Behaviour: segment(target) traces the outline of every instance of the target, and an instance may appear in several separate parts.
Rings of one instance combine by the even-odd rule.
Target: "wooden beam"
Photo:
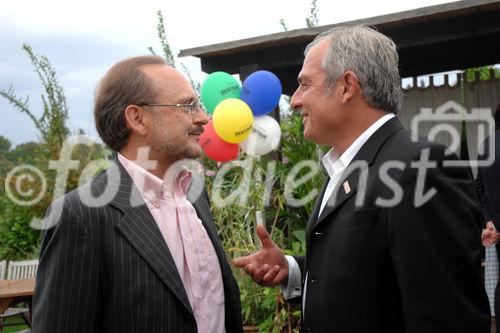
[[[400,67],[402,77],[408,77],[452,70],[469,68],[500,63],[500,34],[491,34],[483,36],[465,39],[458,41],[450,41],[428,46],[421,46],[413,48],[408,48],[399,51],[400,59]]]
[[[266,69],[278,67],[295,66],[302,64],[303,56],[303,50],[306,44],[294,44],[281,47],[274,47],[263,50],[256,50],[239,54],[230,54],[223,56],[204,58],[202,60],[202,71],[209,73],[219,70],[225,71],[233,74],[238,73],[240,68],[244,66],[249,66],[257,63],[262,69]]]
[[[345,23],[350,24],[366,23],[375,25],[380,31],[393,39],[397,45],[400,58],[401,77],[415,76],[439,72],[500,63],[500,0],[480,0],[478,1],[463,1],[424,8]],[[208,73],[215,71],[224,71],[234,74],[239,73],[242,79],[257,69],[264,69],[275,73],[281,80],[284,94],[291,95],[297,87],[296,78],[302,65],[304,48],[317,34],[339,24],[335,24],[314,28],[297,30],[182,51],[180,55],[196,55],[201,58],[202,70]]]
[[[393,27],[398,25],[403,21],[407,24],[411,24],[412,21],[418,22],[424,20],[430,20],[434,17],[441,19],[444,17],[463,16],[463,11],[470,10],[480,12],[485,10],[490,11],[500,10],[500,0],[476,0],[474,1],[460,1],[433,6],[426,7],[390,14],[357,20],[327,25],[311,28],[299,29],[233,41],[181,50],[179,56],[213,57],[213,56],[244,52],[255,49],[263,49],[269,47],[283,45],[291,43],[306,43],[311,40],[318,34],[335,26],[344,25],[352,25],[363,24],[375,26],[380,29]]]

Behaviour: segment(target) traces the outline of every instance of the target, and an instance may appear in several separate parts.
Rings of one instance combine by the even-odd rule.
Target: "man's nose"
[[[290,103],[291,108],[294,109],[300,109],[302,104],[301,99],[300,86],[294,93],[291,98]]]
[[[211,117],[203,110],[200,110],[193,118],[193,123],[202,125],[202,126],[206,125],[209,121]]]

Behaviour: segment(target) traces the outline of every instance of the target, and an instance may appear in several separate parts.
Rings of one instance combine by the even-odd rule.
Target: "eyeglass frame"
[[[199,111],[195,113],[195,110],[200,110],[204,115],[208,115],[205,109],[199,100],[193,100],[192,102],[188,103],[165,104],[147,103],[141,103],[137,104],[137,106],[142,107],[148,106],[153,107],[170,107],[187,108],[187,110],[191,116],[192,117],[199,115]]]

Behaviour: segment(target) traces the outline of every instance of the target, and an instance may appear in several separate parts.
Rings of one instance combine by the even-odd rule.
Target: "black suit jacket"
[[[88,184],[68,194],[62,199],[53,204],[46,222],[48,229],[43,240],[33,302],[33,321],[32,332],[54,333],[95,332],[197,332],[196,322],[182,282],[170,252],[155,221],[128,174],[116,159],[111,167]],[[191,199],[192,187],[187,194],[212,241],[219,260],[224,284],[226,332],[242,332],[241,308],[238,288],[218,237],[205,191],[195,202]],[[92,193],[93,199],[81,193]]]
[[[481,216],[472,179],[464,168],[443,168],[444,147],[429,143],[411,141],[409,134],[395,117],[385,123],[363,146],[350,164],[365,163],[368,167],[366,181],[360,181],[359,176],[364,174],[358,168],[349,174],[346,169],[339,182],[336,198],[332,197],[318,218],[318,212],[326,185],[319,195],[306,231],[307,256],[296,258],[303,274],[308,271],[308,277],[303,324],[304,332],[379,333],[404,332],[435,333],[489,333],[489,306],[480,275],[481,244],[478,220]],[[437,167],[428,170],[425,191],[433,187],[437,192],[429,201],[419,207],[414,206],[414,195],[417,184],[417,168],[410,168],[412,161],[418,160],[424,149],[428,149],[429,159],[436,162]],[[395,182],[401,186],[402,201],[393,207],[381,207],[376,198],[392,199],[397,191],[391,190]],[[388,174],[393,182],[381,180],[380,171],[386,161],[394,161]],[[360,206],[355,206],[356,196],[365,193],[365,199]]]
[[[497,129],[493,136],[492,136],[486,141],[484,146],[485,152],[480,158],[485,160],[488,155],[489,150],[492,143],[494,140],[494,161],[491,166],[478,168],[477,186],[485,216],[486,221],[493,220],[494,223],[497,230],[500,230],[500,158],[500,133],[500,129]]]

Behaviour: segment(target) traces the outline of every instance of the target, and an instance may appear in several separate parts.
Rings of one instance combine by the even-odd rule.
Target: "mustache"
[[[197,127],[191,131],[190,130],[189,134],[194,135],[201,135],[204,131],[204,127],[200,126]]]

